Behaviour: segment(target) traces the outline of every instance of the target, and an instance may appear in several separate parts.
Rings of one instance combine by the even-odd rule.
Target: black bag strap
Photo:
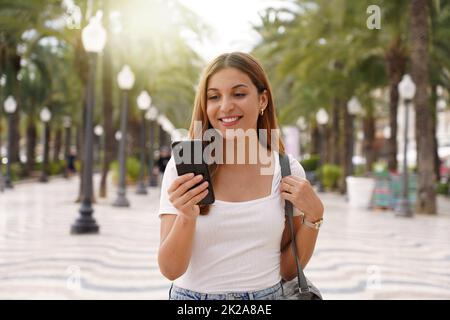
[[[288,219],[288,223],[290,228],[291,238],[291,246],[295,259],[297,270],[297,274],[299,289],[300,294],[304,293],[308,293],[310,291],[308,285],[306,278],[304,274],[299,260],[297,246],[295,238],[295,235],[293,223],[293,205],[290,201],[286,200],[285,203],[285,212]],[[279,154],[279,160],[281,168],[281,173],[282,177],[291,175],[290,163],[287,154],[283,155]]]

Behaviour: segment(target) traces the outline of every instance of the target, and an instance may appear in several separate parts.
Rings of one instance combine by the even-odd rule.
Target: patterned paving
[[[70,226],[77,216],[79,205],[74,202],[79,182],[73,177],[71,180],[53,179],[47,184],[32,183],[17,185],[14,190],[0,193],[0,299],[166,299],[170,282],[160,275],[156,258],[159,239],[159,219],[155,214],[158,204],[159,190],[153,187],[147,196],[134,195],[134,188],[128,189],[127,195],[131,203],[131,209],[117,208],[110,206],[116,196],[111,185],[108,199],[97,199],[94,215],[101,227],[99,235],[81,236],[70,235]],[[325,299],[450,299],[450,205],[448,200],[440,199],[441,214],[436,217],[417,215],[411,219],[395,217],[392,212],[355,210],[348,207],[342,196],[327,194],[321,196],[326,205],[325,223],[320,233],[315,253],[306,271],[307,275],[321,290]]]

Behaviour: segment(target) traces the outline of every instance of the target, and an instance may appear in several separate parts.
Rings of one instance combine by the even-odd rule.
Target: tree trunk
[[[139,155],[139,143],[141,123],[140,119],[133,114],[131,110],[129,110],[128,132],[127,149],[127,155],[134,157],[138,157]],[[164,137],[164,145],[167,145],[167,134],[166,134],[162,137]]]
[[[375,161],[376,157],[374,146],[375,140],[375,120],[372,112],[368,112],[365,118],[364,116],[363,123],[364,138],[363,143],[363,150],[366,160],[366,172],[372,172],[372,168]]]
[[[21,83],[17,80],[17,76],[21,68],[20,64],[21,56],[15,55],[11,58],[10,62],[12,65],[13,73],[12,82],[13,90],[17,105],[16,110],[12,116],[12,136],[7,138],[10,139],[11,155],[10,163],[20,162],[20,118],[22,101],[21,100]]]
[[[435,172],[437,181],[440,181],[441,178],[440,173],[440,160],[438,152],[438,147],[439,147],[437,139],[437,120],[438,112],[436,104],[438,99],[436,91],[436,87],[434,84],[432,87],[431,99],[432,117],[433,142],[434,155],[435,167]]]
[[[411,0],[411,58],[412,76],[417,88],[414,102],[416,113],[416,129],[418,168],[418,186],[417,211],[421,213],[432,214],[436,214],[437,210],[435,186],[436,185],[435,164],[433,142],[432,114],[429,105],[429,98],[427,90],[429,85],[428,50],[428,11],[427,0]]]
[[[390,95],[389,104],[389,119],[391,135],[388,141],[388,169],[393,172],[397,171],[398,166],[397,159],[398,148],[397,139],[397,121],[399,98],[398,84],[400,83],[403,73],[404,75],[407,58],[406,54],[401,42],[401,38],[398,36],[391,43],[385,55],[385,62],[387,71],[389,78]]]
[[[159,139],[159,149],[161,149],[161,147],[165,145],[165,133],[161,125],[158,125],[159,131],[158,129]]]
[[[353,167],[352,163],[353,151],[353,145],[352,140],[354,128],[352,118],[349,114],[343,99],[340,108],[342,118],[341,125],[341,129],[342,137],[340,147],[340,163],[342,174],[339,183],[339,190],[341,194],[346,194],[346,177],[352,174]]]
[[[61,152],[62,146],[62,130],[61,128],[57,128],[55,132],[55,136],[53,154],[53,162],[57,162],[60,160],[59,157]]]
[[[33,171],[35,163],[35,158],[36,154],[35,154],[37,139],[37,130],[35,122],[35,119],[30,115],[28,118],[26,132],[26,151],[27,161],[25,167],[25,173],[28,177],[32,171]]]
[[[334,127],[330,126],[325,126],[324,131],[325,139],[327,148],[325,154],[325,159],[326,163],[333,163],[333,158],[332,147],[334,136],[333,132],[335,129]]]
[[[43,135],[45,135],[45,144],[43,147],[43,163],[42,170],[44,170],[48,175],[50,174],[49,169],[49,152],[50,148],[51,130],[50,125],[48,122],[44,127],[43,131]]]
[[[330,163],[337,165],[339,165],[340,161],[340,150],[339,146],[340,130],[340,119],[339,115],[340,105],[340,100],[336,97],[333,102],[332,113],[331,133],[330,146],[330,150],[331,156]]]
[[[104,154],[101,172],[101,179],[99,193],[99,197],[103,198],[107,196],[107,177],[110,165],[114,158],[114,148],[115,144],[113,122],[113,112],[114,108],[112,100],[113,77],[112,75],[113,69],[111,57],[111,42],[106,42],[102,58],[102,79],[103,101],[103,121],[104,133]],[[104,16],[109,17],[109,1],[104,1],[103,4]],[[107,34],[110,34],[110,28],[109,19],[104,19],[104,24]]]
[[[18,98],[17,101],[17,108],[15,113],[13,114],[12,119],[12,125],[13,127],[11,141],[11,157],[12,155],[11,163],[18,162],[20,162],[20,110],[19,105],[20,103]]]
[[[318,125],[314,123],[311,127],[311,133],[310,131],[311,136],[310,143],[310,154],[313,155],[319,155],[320,151],[320,135],[318,127]]]
[[[64,176],[65,178],[69,178],[69,170],[68,166],[69,162],[69,157],[71,153],[71,126],[67,127],[65,127],[65,132],[64,136],[65,140],[64,145],[64,155],[65,163]]]

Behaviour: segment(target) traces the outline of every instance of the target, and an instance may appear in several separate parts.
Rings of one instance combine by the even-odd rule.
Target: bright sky
[[[259,34],[252,29],[251,24],[259,24],[259,17],[257,13],[270,6],[279,6],[280,1],[268,0],[178,0],[183,4],[199,15],[212,28],[214,33],[211,38],[211,42],[195,45],[194,47],[205,59],[210,60],[224,52],[239,51],[249,52],[259,39]]]

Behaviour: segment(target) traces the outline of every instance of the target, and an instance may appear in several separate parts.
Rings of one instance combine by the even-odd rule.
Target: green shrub
[[[365,164],[354,165],[354,176],[358,177],[362,177],[366,175],[366,171]]]
[[[58,160],[53,162],[48,163],[47,168],[47,174],[50,175],[58,175],[63,173],[66,165],[64,160]],[[34,172],[35,171],[42,172],[43,162],[36,162],[33,167]]]
[[[23,176],[23,168],[22,164],[18,163],[12,163],[10,168],[11,176],[11,181],[16,181],[22,178]],[[6,167],[6,165],[4,166]],[[6,168],[4,169],[6,170]]]
[[[51,175],[55,175],[62,174],[64,170],[65,166],[65,161],[63,160],[57,160],[59,161],[51,162],[48,166],[48,174]]]
[[[374,162],[372,166],[372,171],[375,172],[387,172],[388,170],[387,162],[385,161],[376,161],[378,162]]]
[[[127,183],[135,183],[138,181],[140,170],[140,161],[133,157],[128,157],[126,163],[126,179]],[[114,182],[117,183],[119,179],[119,164],[117,160],[116,160],[111,163],[110,169],[112,170],[112,177]]]
[[[317,155],[312,155],[307,159],[305,159],[300,162],[305,171],[315,171],[318,169],[320,162],[320,157]]]
[[[80,172],[81,168],[81,164],[80,160],[75,160],[74,163],[75,170],[78,172]]]
[[[38,162],[34,163],[33,167],[33,171],[42,171],[42,162]]]
[[[438,183],[436,191],[439,194],[444,195],[448,195],[449,189],[449,187],[447,183]]]
[[[321,167],[321,168],[317,170],[318,176],[318,177],[321,181],[324,188],[328,190],[333,190],[337,189],[339,180],[342,174],[342,171],[340,167],[336,165],[330,164],[326,164]]]

